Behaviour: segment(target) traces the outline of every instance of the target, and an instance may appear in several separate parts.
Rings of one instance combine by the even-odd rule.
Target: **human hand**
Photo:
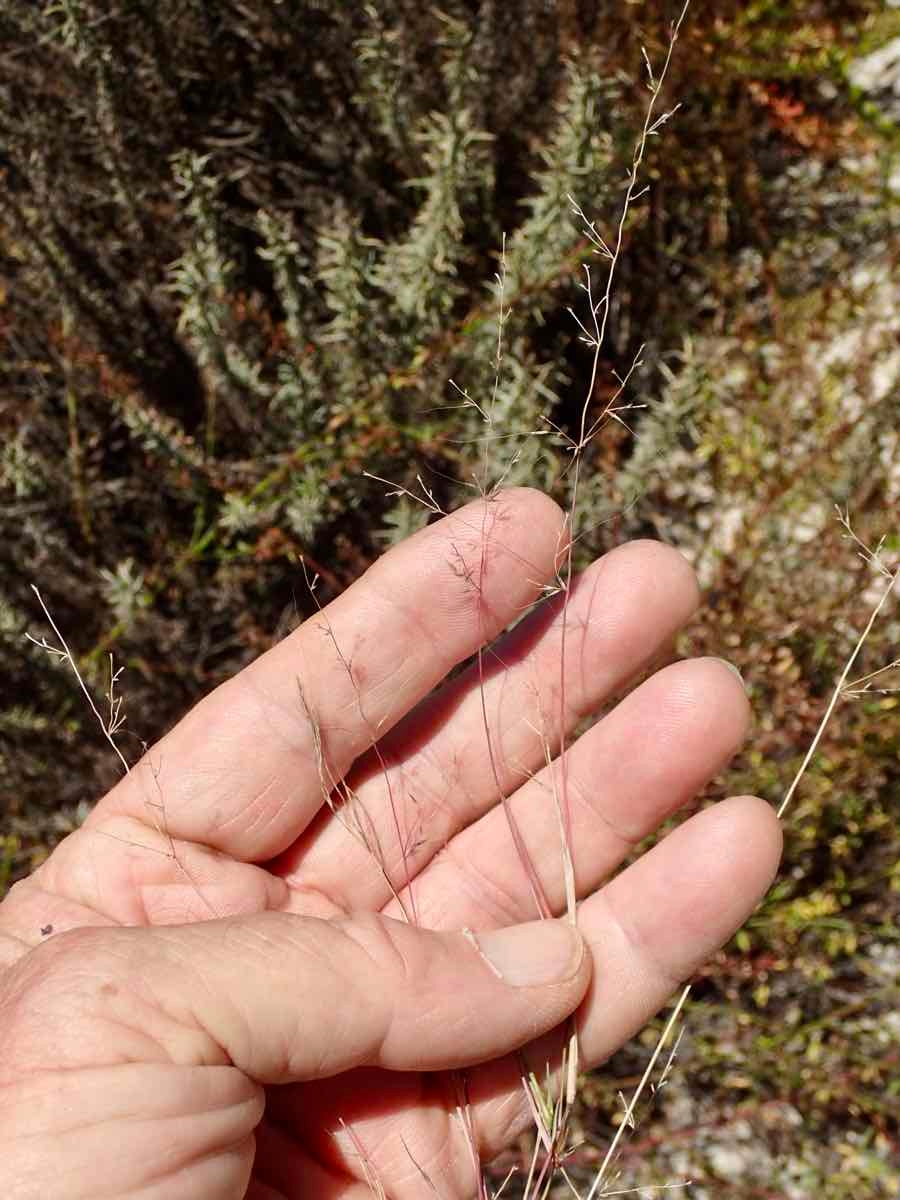
[[[328,608],[199,704],[99,804],[86,823],[0,905],[0,1169],[12,1197],[214,1198],[363,1200],[375,1179],[392,1200],[421,1196],[426,1175],[443,1196],[465,1198],[476,1190],[471,1138],[487,1161],[530,1123],[516,1047],[539,1075],[566,1043],[560,1024],[576,1007],[582,1064],[598,1064],[639,1028],[748,915],[771,882],[780,852],[780,829],[770,807],[750,797],[731,799],[699,813],[610,880],[632,849],[719,771],[745,735],[749,709],[738,679],[714,659],[677,663],[653,675],[568,748],[565,773],[582,944],[562,921],[534,924],[536,886],[554,914],[565,908],[557,797],[561,773],[545,765],[556,743],[652,660],[694,611],[698,592],[689,568],[675,551],[648,541],[622,546],[573,582],[563,629],[560,597],[531,613],[477,662],[434,691],[448,673],[518,618],[556,575],[563,525],[561,512],[539,493],[521,490],[467,506],[391,551]],[[471,1123],[459,1121],[460,1068],[472,1064],[465,1081]],[[534,866],[530,881],[510,821]]]

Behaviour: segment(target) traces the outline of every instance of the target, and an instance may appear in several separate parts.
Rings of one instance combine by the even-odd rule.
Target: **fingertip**
[[[693,615],[699,603],[699,590],[691,567],[678,552],[662,543],[645,539],[621,544],[597,561],[576,583],[575,593],[585,591],[586,618],[590,621],[592,647],[603,660],[614,653],[617,660],[628,664],[627,676],[632,676],[676,636]]]
[[[753,849],[759,865],[762,894],[771,886],[779,867],[783,850],[783,827],[772,804],[752,794],[744,794],[728,798],[715,807],[723,810],[729,820],[735,821]]]
[[[723,890],[725,879],[731,884],[728,906],[735,905],[735,914],[740,910],[739,922],[743,921],[763,898],[770,887],[777,873],[782,853],[782,829],[773,806],[756,796],[748,794],[729,797],[707,808],[683,827],[687,833],[692,825],[696,835],[700,833],[705,844],[704,853],[712,885]]]
[[[781,849],[781,832],[773,808],[754,796],[736,796],[717,803],[691,817],[607,886],[605,895],[634,946],[642,948],[657,965],[664,964],[665,974],[674,979],[686,978],[749,917],[770,887],[777,870]],[[667,914],[661,924],[660,913]]]
[[[529,556],[541,570],[542,574],[558,570],[569,542],[567,517],[560,506],[546,493],[538,489],[529,487],[511,487],[500,490],[486,502],[497,506],[503,519],[513,521],[517,527],[527,532],[530,547]]]
[[[702,595],[696,573],[684,554],[669,544],[649,538],[639,538],[625,543],[609,552],[607,559],[621,566],[627,564],[643,576],[654,581],[674,599],[683,613],[685,621],[697,611],[702,602]]]
[[[494,501],[511,504],[518,515],[527,522],[534,521],[543,527],[561,530],[567,518],[560,506],[545,492],[536,488],[524,486],[501,488],[496,494]]]
[[[752,711],[745,683],[739,671],[727,660],[715,657],[702,657],[675,666],[688,666],[697,701],[714,713],[722,728],[727,727],[731,735],[732,753],[742,745],[749,731],[752,720]]]

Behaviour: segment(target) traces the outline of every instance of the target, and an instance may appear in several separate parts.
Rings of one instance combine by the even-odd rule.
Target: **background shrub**
[[[676,8],[663,2],[445,0],[439,12],[410,0],[340,1],[8,0],[0,14],[0,498],[0,783],[4,810],[3,881],[28,870],[115,777],[115,765],[66,675],[22,637],[43,627],[29,584],[37,582],[97,690],[107,687],[109,650],[122,666],[136,756],[198,697],[290,629],[308,607],[299,556],[320,572],[322,599],[342,589],[382,548],[427,520],[428,511],[370,476],[458,504],[478,469],[564,494],[567,446],[541,418],[573,430],[587,386],[589,359],[570,315],[592,248],[571,212],[570,194],[603,231],[616,214],[647,96],[641,46],[658,63]],[[897,142],[890,86],[865,57],[900,34],[900,12],[871,0],[696,1],[674,59],[666,98],[682,107],[648,149],[648,184],[628,222],[598,403],[644,347],[628,400],[646,406],[593,442],[584,471],[580,549],[585,558],[637,533],[673,540],[697,565],[709,601],[680,648],[729,656],[747,677],[758,724],[746,751],[711,796],[745,788],[777,801],[797,766],[862,618],[874,580],[833,518],[833,505],[849,510],[858,534],[896,558],[898,494]],[[783,880],[745,931],[703,974],[678,1069],[623,1154],[630,1180],[654,1184],[689,1177],[735,1196],[892,1195],[896,1131],[897,841],[890,814],[900,776],[896,680],[881,676],[886,691],[843,701],[792,812]],[[616,1091],[641,1070],[648,1050],[638,1043],[585,1083],[583,1168],[617,1116]],[[505,338],[496,405],[511,438],[485,446],[470,397],[494,388],[500,254],[504,238]],[[871,639],[860,674],[896,659],[900,628],[895,605]]]

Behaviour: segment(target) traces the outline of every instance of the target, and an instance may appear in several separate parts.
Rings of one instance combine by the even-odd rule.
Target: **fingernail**
[[[746,686],[742,675],[739,669],[731,662],[723,658],[720,657],[713,660],[720,662],[732,672],[741,681],[742,685]]]
[[[491,932],[480,933],[472,939],[490,967],[508,985],[516,987],[540,986],[567,980],[577,972],[585,951],[580,934],[569,924],[553,920],[544,920]]]

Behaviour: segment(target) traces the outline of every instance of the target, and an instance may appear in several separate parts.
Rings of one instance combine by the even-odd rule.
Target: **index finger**
[[[356,758],[396,723],[454,667],[495,636],[541,595],[544,583],[555,574],[560,553],[564,516],[545,494],[529,489],[515,489],[469,504],[390,550],[355,584],[286,639],[200,702],[98,806],[89,821],[95,826],[113,815],[127,815],[154,825],[161,804],[168,836],[207,845],[245,861],[265,861],[285,850],[300,835]]]

